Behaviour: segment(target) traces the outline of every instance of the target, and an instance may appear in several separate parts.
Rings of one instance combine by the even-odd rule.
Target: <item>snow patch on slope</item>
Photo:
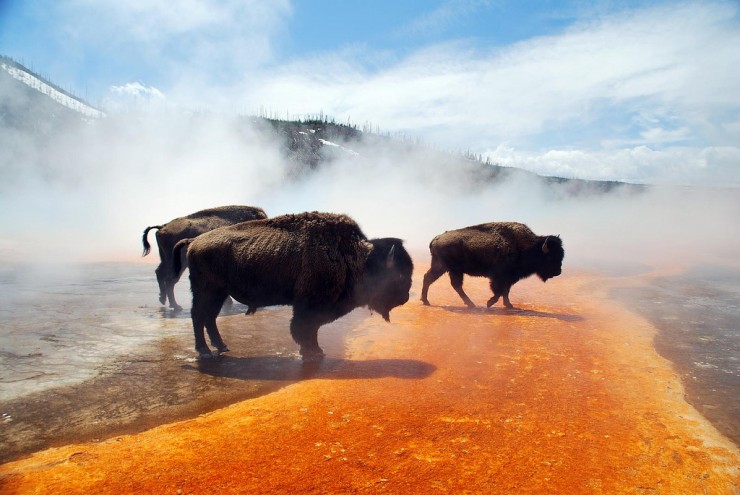
[[[79,113],[87,117],[98,118],[104,117],[105,113],[90,106],[81,101],[58,90],[31,74],[10,64],[4,63],[0,63],[0,67],[8,73],[14,78],[22,82],[32,88],[48,96],[58,103]]]
[[[361,155],[357,152],[348,148],[342,146],[333,142],[323,139],[319,138],[318,140],[324,145],[327,146],[336,147],[354,156],[358,156]]]

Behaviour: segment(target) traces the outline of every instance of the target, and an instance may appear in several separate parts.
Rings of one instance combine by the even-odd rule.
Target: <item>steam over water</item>
[[[170,324],[168,313],[156,303],[157,289],[151,265],[124,263],[93,263],[64,266],[50,265],[45,267],[25,265],[6,265],[0,268],[0,311],[3,323],[0,333],[0,402],[26,394],[86,380],[104,370],[107,362],[133,349],[183,331],[179,326]],[[186,279],[179,289],[188,289]],[[187,293],[180,296],[187,301]]]

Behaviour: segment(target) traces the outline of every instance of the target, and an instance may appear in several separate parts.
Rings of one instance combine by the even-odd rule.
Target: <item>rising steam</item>
[[[604,263],[706,263],[733,260],[740,244],[738,231],[731,226],[740,215],[740,200],[734,191],[654,188],[642,194],[626,193],[594,194],[569,197],[524,177],[484,186],[474,182],[449,155],[386,140],[370,140],[339,143],[353,152],[339,151],[332,162],[314,172],[296,177],[275,136],[252,118],[231,119],[215,115],[163,113],[157,114],[118,114],[63,131],[41,143],[31,139],[13,141],[14,161],[3,169],[4,176],[10,174],[3,188],[0,206],[6,212],[0,237],[1,261],[27,261],[134,260],[139,256],[142,229],[203,208],[227,204],[261,205],[269,215],[314,210],[346,213],[355,218],[369,237],[400,236],[417,256],[428,257],[427,242],[439,232],[481,222],[510,220],[525,222],[538,234],[561,234],[566,248],[565,265]]]

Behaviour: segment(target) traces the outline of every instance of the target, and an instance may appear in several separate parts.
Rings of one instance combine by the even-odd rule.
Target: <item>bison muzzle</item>
[[[326,213],[312,212],[244,223],[211,231],[191,240],[180,241],[175,247],[174,270],[178,271],[179,253],[186,245],[193,299],[191,312],[196,350],[202,358],[211,356],[211,351],[205,341],[204,327],[219,353],[228,350],[217,329],[216,318],[227,295],[248,306],[248,314],[260,307],[276,305],[291,305],[293,309],[290,331],[304,361],[319,361],[324,355],[317,341],[318,328],[348,313],[357,307],[366,306],[379,313],[389,322],[391,309],[408,302],[413,268],[412,261],[400,240],[395,238],[367,239],[357,224],[349,216]]]

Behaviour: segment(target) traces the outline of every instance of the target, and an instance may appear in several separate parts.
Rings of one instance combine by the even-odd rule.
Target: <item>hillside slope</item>
[[[601,194],[616,191],[642,192],[644,186],[608,181],[593,181],[541,176],[521,169],[488,163],[462,154],[435,150],[416,143],[360,130],[354,126],[336,123],[326,118],[313,119],[302,121],[273,119],[262,117],[242,117],[239,124],[252,125],[276,138],[283,154],[291,166],[291,175],[295,180],[340,158],[363,158],[359,149],[371,149],[401,156],[413,149],[427,155],[436,167],[451,167],[464,180],[460,182],[479,189],[504,180],[517,179],[533,186],[544,185],[556,196],[567,195]],[[41,147],[58,133],[102,119],[114,118],[31,71],[8,57],[0,56],[0,125],[9,145],[21,136],[38,141],[33,146]],[[195,112],[191,117],[199,118]]]

